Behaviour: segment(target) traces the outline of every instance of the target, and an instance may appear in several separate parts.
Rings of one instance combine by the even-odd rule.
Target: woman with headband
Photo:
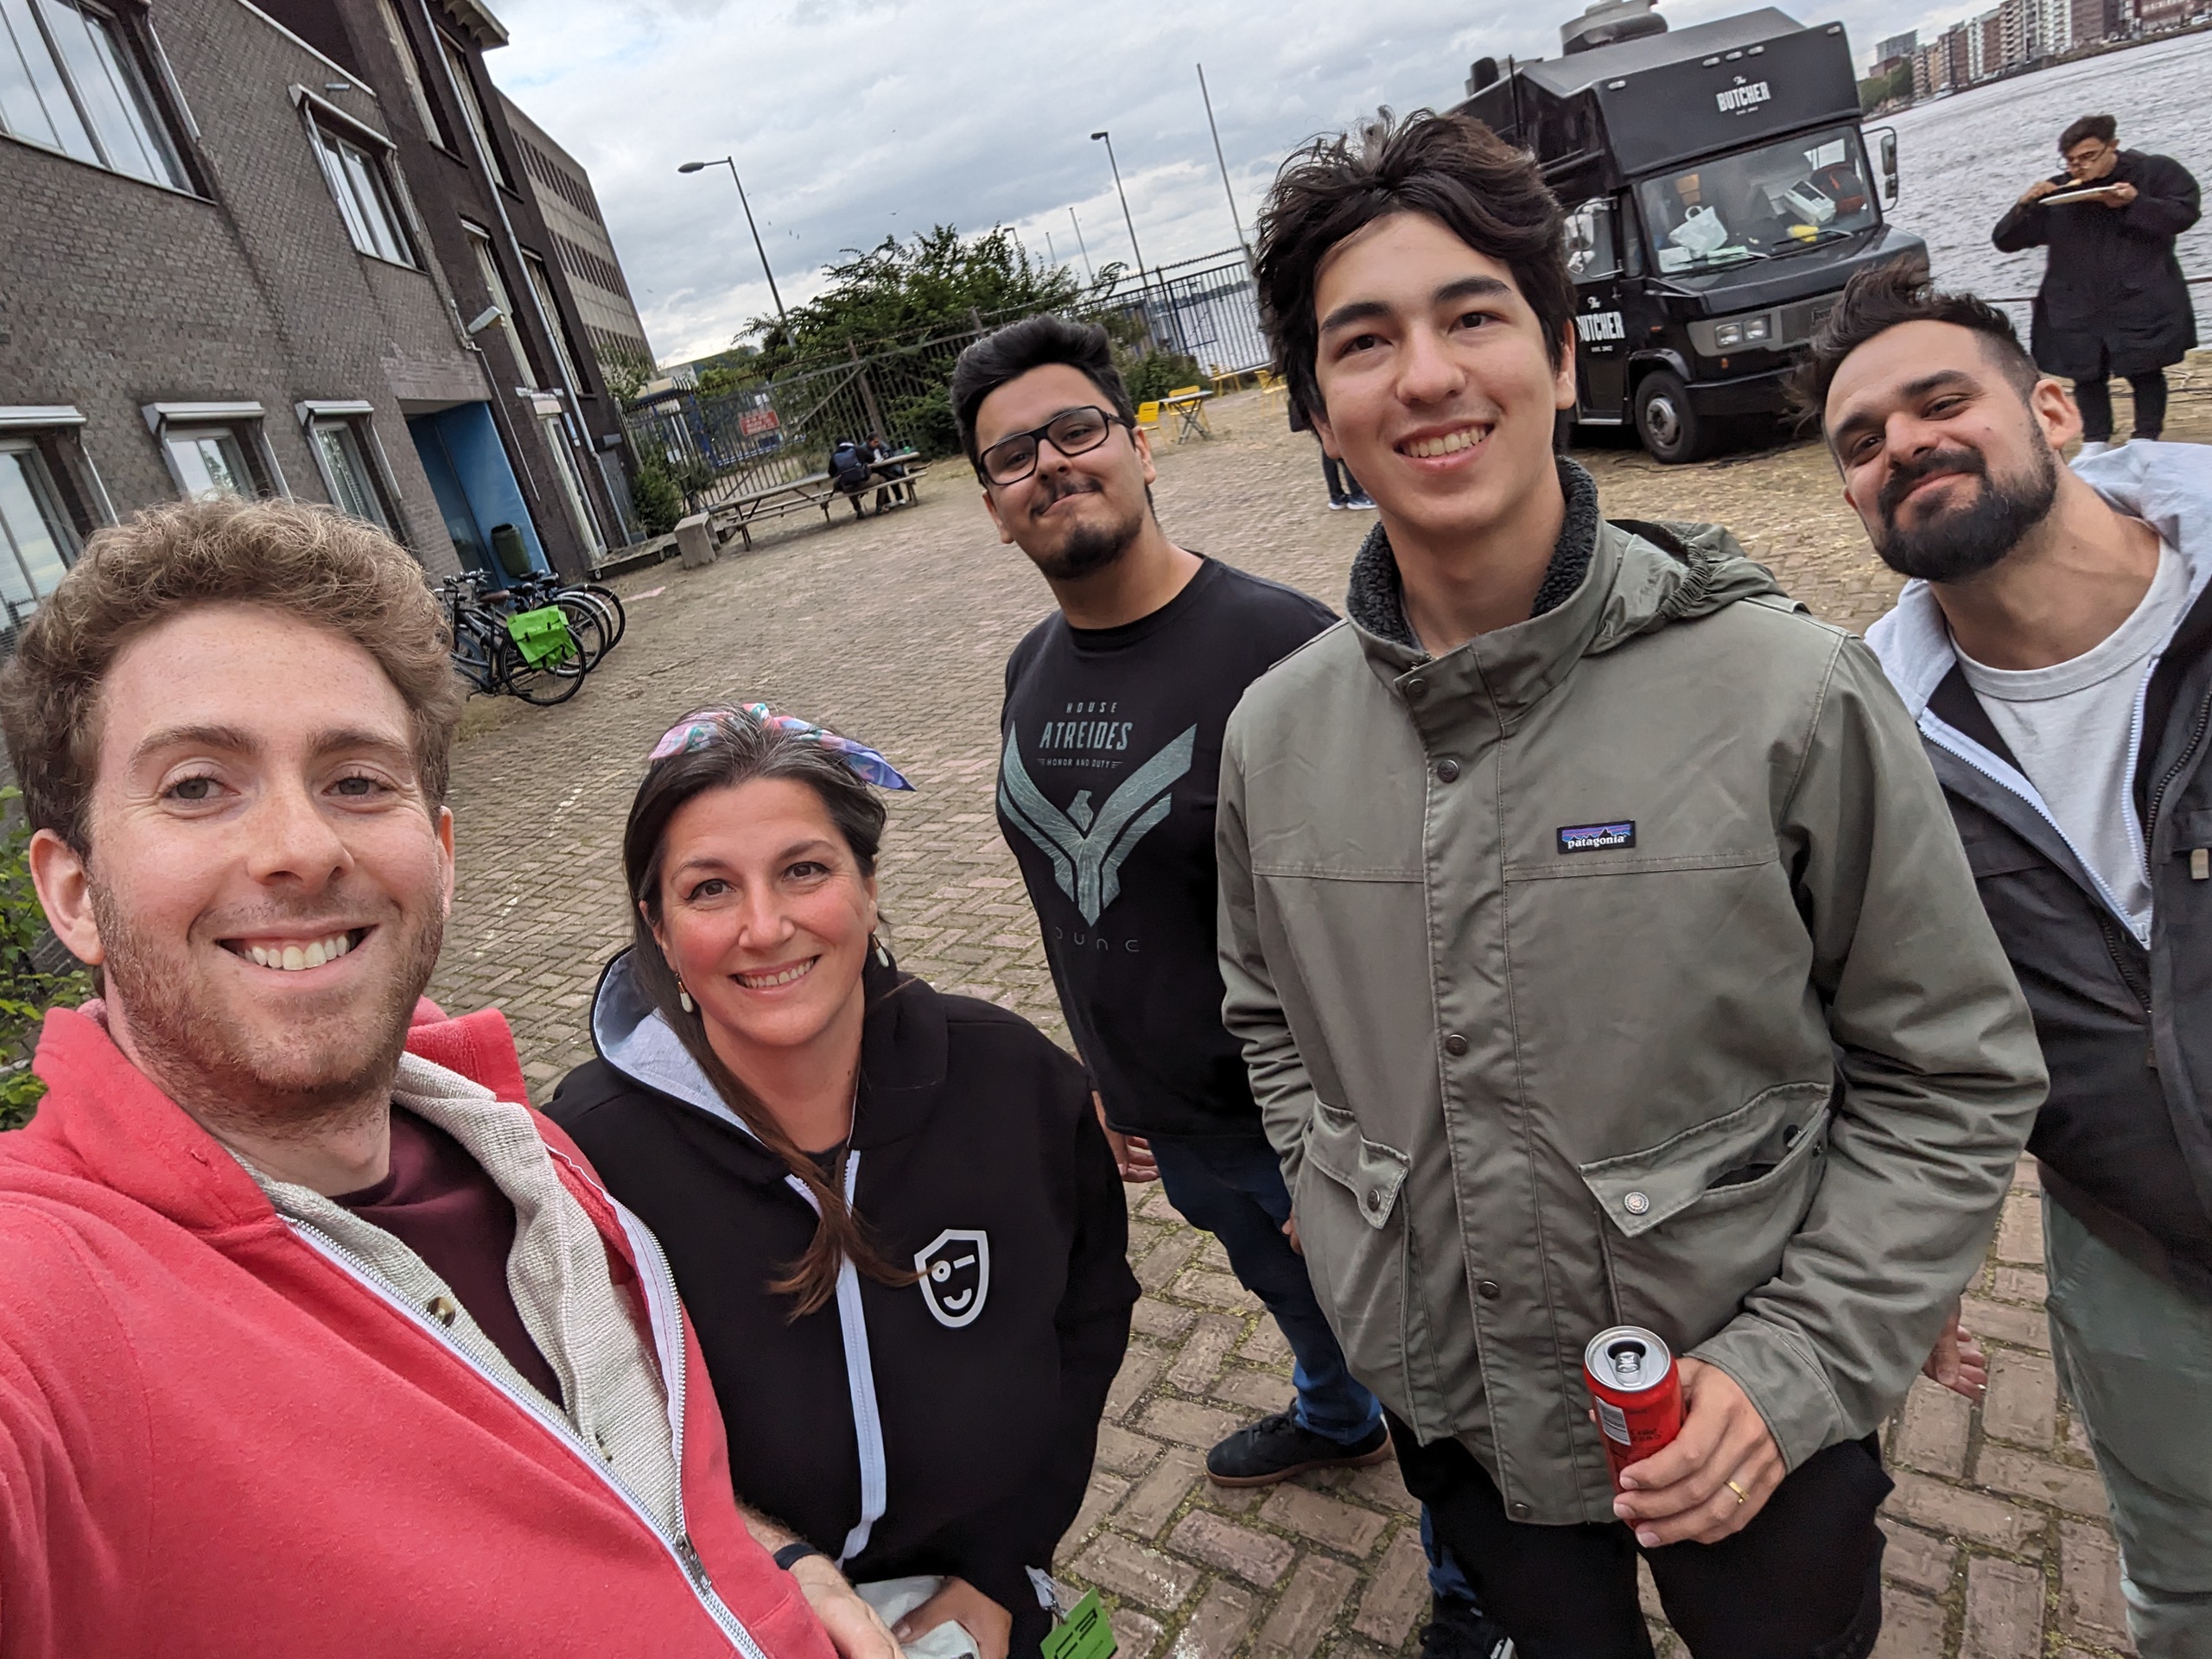
[[[635,938],[604,972],[592,1015],[596,1058],[567,1076],[549,1109],[664,1245],[722,1408],[736,1491],[785,1567],[823,1578],[828,1555],[923,1659],[1033,1659],[1051,1624],[1046,1568],[1084,1497],[1106,1393],[1122,1358],[1138,1287],[1126,1263],[1125,1201],[1079,1065],[1020,1016],[900,973],[879,937],[875,862],[887,812],[874,790],[912,787],[881,755],[852,741],[757,704],[690,715],[655,747],[628,817],[623,849]]]

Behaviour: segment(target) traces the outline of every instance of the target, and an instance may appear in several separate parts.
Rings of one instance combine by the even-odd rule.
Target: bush
[[[56,952],[29,874],[27,854],[30,830],[18,819],[0,843],[0,1129],[17,1128],[30,1119],[46,1085],[29,1069],[45,1010],[53,1005],[80,1003],[92,995],[89,976],[73,962],[57,972],[41,966],[41,951]],[[0,790],[0,805],[10,805],[20,797],[19,790]]]
[[[1131,400],[1139,404],[1164,397],[1175,389],[1203,382],[1198,361],[1189,355],[1167,352],[1156,352],[1122,361],[1122,367]]]
[[[648,535],[658,536],[671,531],[683,515],[684,498],[678,486],[662,467],[647,465],[640,467],[632,484],[632,501],[640,523]]]

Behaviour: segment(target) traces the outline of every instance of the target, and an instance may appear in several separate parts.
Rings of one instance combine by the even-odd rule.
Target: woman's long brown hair
[[[845,1153],[831,1179],[780,1127],[753,1091],[723,1062],[709,1040],[702,1015],[683,1009],[678,982],[652,931],[661,915],[660,886],[668,826],[679,808],[702,793],[761,779],[783,779],[804,784],[816,793],[864,877],[872,877],[887,813],[873,791],[832,752],[783,732],[760,728],[741,715],[700,714],[692,720],[715,719],[718,734],[702,747],[652,763],[639,789],[626,828],[623,856],[632,912],[634,976],[657,1009],[732,1111],[813,1198],[820,1220],[806,1251],[768,1282],[770,1291],[794,1298],[793,1320],[816,1312],[833,1299],[842,1262],[849,1259],[859,1273],[887,1286],[915,1283],[918,1274],[893,1266],[871,1241],[862,1220],[846,1202],[842,1185]]]

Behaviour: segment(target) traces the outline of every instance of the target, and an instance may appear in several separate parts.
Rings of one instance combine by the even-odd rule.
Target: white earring
[[[696,1012],[696,1004],[688,991],[679,980],[678,984],[678,997],[680,1007],[687,1014]]]
[[[887,967],[891,965],[892,959],[886,947],[879,938],[871,938],[874,947],[874,954],[879,963]]]

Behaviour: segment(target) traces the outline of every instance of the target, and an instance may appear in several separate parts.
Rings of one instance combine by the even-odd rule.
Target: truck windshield
[[[1860,135],[1855,127],[1840,127],[1700,162],[1694,167],[1643,181],[1638,190],[1661,271],[1707,270],[1749,259],[1776,257],[1876,226],[1878,212]]]

